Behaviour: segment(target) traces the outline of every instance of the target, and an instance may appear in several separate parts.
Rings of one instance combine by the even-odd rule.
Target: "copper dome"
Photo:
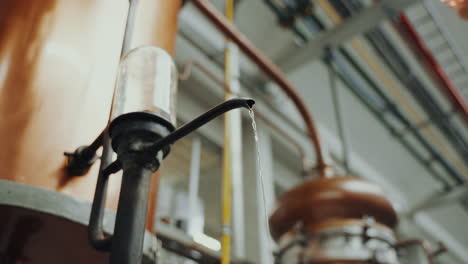
[[[322,224],[330,221],[360,219],[367,216],[372,217],[377,223],[382,224],[392,229],[397,225],[398,220],[396,212],[391,203],[385,197],[383,190],[378,186],[363,179],[356,177],[338,177],[334,178],[321,178],[310,180],[302,184],[287,192],[280,197],[278,207],[269,219],[271,236],[277,241],[281,236],[289,231],[298,223],[302,223],[302,229],[307,232],[312,230]]]

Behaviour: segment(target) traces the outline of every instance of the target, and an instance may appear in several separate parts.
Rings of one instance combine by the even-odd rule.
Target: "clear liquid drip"
[[[259,144],[258,133],[255,119],[255,115],[253,110],[251,107],[249,110],[249,114],[251,118],[252,122],[252,127],[254,135],[255,143],[257,157],[256,164],[257,162],[256,170],[257,174],[260,179],[260,183],[262,192],[262,198],[264,213],[265,221],[267,229],[267,232],[269,232],[269,226],[267,208],[266,201],[265,186],[262,171],[262,166],[260,153]]]

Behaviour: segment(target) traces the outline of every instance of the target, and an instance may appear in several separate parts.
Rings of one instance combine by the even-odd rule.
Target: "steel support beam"
[[[290,72],[302,65],[313,60],[318,59],[322,57],[327,47],[335,47],[350,39],[354,36],[362,34],[371,29],[393,14],[397,14],[411,5],[419,1],[417,0],[402,0],[392,1],[388,0],[386,1],[381,1],[378,3],[361,11],[345,21],[345,22],[323,33],[317,38],[306,43],[299,49],[292,50],[288,53],[282,55],[280,61],[281,61],[280,66],[283,71]]]

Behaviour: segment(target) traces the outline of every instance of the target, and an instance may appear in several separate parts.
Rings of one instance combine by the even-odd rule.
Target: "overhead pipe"
[[[462,96],[458,91],[448,76],[445,72],[441,67],[435,57],[425,43],[407,16],[402,12],[399,17],[400,19],[400,25],[406,34],[405,33],[407,44],[410,46],[414,47],[413,50],[420,54],[425,61],[429,67],[428,68],[441,84],[439,87],[443,93],[447,95],[447,96],[463,115],[464,119],[468,122],[468,106]]]
[[[465,136],[457,127],[453,125],[452,121],[446,117],[446,114],[437,100],[427,89],[419,78],[414,74],[405,60],[382,33],[378,31],[372,33],[368,36],[371,43],[376,50],[389,65],[390,69],[400,78],[414,98],[427,113],[429,117],[436,126],[450,143],[464,161],[468,161],[468,142]]]
[[[433,74],[442,85],[441,90],[442,88],[443,93],[447,95],[461,113],[463,113],[464,118],[468,120],[468,107],[465,103],[462,96],[457,91],[450,79],[440,66],[437,61],[418,34],[414,27],[405,15],[403,13],[400,15],[401,27],[405,32],[404,32],[407,42],[410,47],[413,46],[415,50],[423,55],[433,72]],[[363,8],[359,4],[348,2],[333,1],[333,4],[337,7],[344,5],[348,7]],[[375,46],[373,40],[379,32],[375,30],[365,34],[367,39]],[[321,0],[320,2],[325,2],[325,0]],[[450,141],[451,136],[448,136]],[[350,15],[349,11],[347,15]]]
[[[451,189],[451,185],[443,176],[429,165],[432,160],[436,160],[454,180],[458,184],[462,184],[464,180],[463,176],[438,152],[426,138],[422,136],[418,130],[412,129],[412,125],[410,121],[396,106],[377,85],[361,68],[352,58],[348,52],[344,48],[339,48],[337,52],[330,52],[331,58],[324,59],[327,64],[327,59],[331,59],[337,66],[338,71],[342,71],[338,75],[352,92],[368,107],[378,120],[382,122],[391,133],[428,171],[436,180],[443,184],[445,190]],[[391,124],[382,117],[382,111],[388,111],[407,128],[431,155],[431,160],[427,160],[413,147],[409,143],[405,138],[401,136]],[[348,71],[344,60],[351,64],[356,71],[375,93],[378,97],[379,101],[372,97],[359,86],[356,81]],[[316,28],[312,29],[318,31],[323,30],[324,26],[318,18],[312,16]]]
[[[382,109],[375,105],[371,99],[366,94],[362,92],[362,88],[359,88],[359,84],[347,72],[341,60],[335,58],[334,62],[338,70],[338,75],[340,78],[346,85],[371,112],[391,133],[413,156],[417,160],[418,160],[423,167],[438,181],[442,184],[445,190],[451,189],[451,184],[441,175],[431,167],[427,160],[411,145],[408,140],[400,136],[396,130],[382,115]],[[445,164],[445,167],[448,173],[458,182],[461,177],[457,171],[453,169],[450,165],[431,145],[425,138],[420,135],[418,131],[411,130],[415,136],[425,148],[432,153],[438,160],[442,160],[440,164]],[[392,114],[406,126],[410,124],[408,119],[403,114],[398,112],[397,107],[388,100],[387,106],[392,108],[388,109]],[[364,78],[364,72],[357,71],[366,82],[372,81],[368,78]],[[368,83],[369,85],[373,85],[373,83]],[[373,87],[378,89],[378,87]]]
[[[403,108],[411,117],[411,118],[417,122],[423,122],[424,118],[412,107],[410,101],[399,90],[395,83],[380,63],[375,60],[373,56],[367,52],[361,41],[357,38],[351,39],[351,46],[364,61],[369,65],[371,70],[376,76],[389,90]],[[343,22],[343,18],[351,15],[351,12],[346,7],[341,5],[339,1],[333,1],[319,0],[316,5],[320,6],[335,24],[340,24]],[[457,160],[457,158],[445,147],[443,142],[434,134],[431,128],[426,130],[426,134],[434,144],[443,150],[443,154],[451,158],[451,160]],[[465,170],[464,166],[459,163],[455,163],[458,170]],[[347,2],[351,5],[353,4]]]
[[[320,175],[323,176],[327,166],[324,159],[321,145],[316,126],[315,125],[311,114],[299,94],[282,71],[255,47],[251,42],[220,14],[212,4],[206,0],[190,0],[216,27],[236,44],[250,59],[280,87],[293,102],[298,110],[303,119],[308,131],[308,135],[314,147],[317,161],[317,167],[320,171]]]
[[[433,22],[442,34],[446,41],[442,44],[432,50],[434,55],[440,53],[444,50],[450,50],[450,52],[456,59],[456,64],[458,64],[464,69],[465,73],[468,73],[468,61],[463,58],[461,51],[455,42],[448,33],[442,30],[446,25],[444,21],[442,21],[446,19],[441,17],[441,14],[439,14],[436,6],[434,3],[436,2],[425,2],[424,7],[426,10],[427,14],[426,18]],[[417,26],[419,24],[414,21],[413,25]],[[452,83],[457,84],[454,79]],[[445,64],[439,63],[443,66]]]
[[[446,118],[446,114],[442,111],[441,107],[429,92],[425,88],[420,80],[416,77],[410,74],[411,71],[409,66],[404,60],[398,52],[380,30],[375,29],[365,34],[365,36],[377,53],[382,56],[383,60],[387,63],[389,67],[400,80],[408,87],[409,91],[427,113],[436,126],[442,131],[444,135],[465,162],[468,158],[468,150],[467,152],[468,143],[458,129],[451,124],[449,119]],[[344,16],[350,16],[352,11],[356,11],[364,7],[357,2],[352,2],[335,0],[331,2],[335,8],[339,8],[342,12]],[[441,145],[441,141],[435,140],[436,145]],[[456,164],[463,170],[464,164]],[[434,137],[432,133],[428,133],[433,141]],[[413,129],[419,129],[419,126],[412,128]],[[376,68],[372,64],[370,68]]]
[[[412,125],[409,119],[408,120],[405,116],[397,107],[380,89],[374,81],[369,78],[359,66],[351,57],[348,53],[342,53],[348,62],[352,64],[353,66],[369,85],[373,90],[380,93],[380,94],[386,103],[389,111],[405,126],[420,143],[431,155],[430,160],[437,160],[444,169],[453,179],[457,184],[464,184],[464,176],[459,173],[440,153],[437,149],[435,149],[429,141],[423,137],[419,131],[412,129]],[[398,136],[399,133],[395,131]]]

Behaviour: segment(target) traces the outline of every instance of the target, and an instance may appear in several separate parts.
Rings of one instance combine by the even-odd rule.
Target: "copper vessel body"
[[[277,240],[284,234],[292,229],[297,223],[301,222],[303,231],[307,232],[311,232],[317,229],[320,225],[330,221],[356,219],[361,219],[366,216],[373,217],[377,223],[385,225],[392,229],[396,226],[398,220],[397,215],[392,205],[385,197],[384,193],[378,186],[356,177],[339,177],[335,178],[321,178],[312,180],[300,185],[284,194],[279,200],[278,208],[270,218],[270,230],[274,239]]]
[[[278,201],[278,207],[269,219],[271,236],[283,247],[288,244],[289,239],[297,239],[299,234],[310,236],[306,246],[301,250],[288,256],[294,258],[302,259],[303,263],[318,264],[355,264],[368,263],[369,260],[365,257],[371,249],[366,249],[365,239],[362,232],[368,228],[372,228],[374,233],[378,232],[380,238],[390,243],[394,242],[394,230],[398,221],[397,213],[390,202],[386,199],[383,190],[376,185],[356,177],[337,177],[333,178],[317,178],[306,182],[285,193]],[[328,233],[338,235],[333,242],[341,241],[341,236],[346,237],[352,235],[356,237],[353,243],[362,243],[358,251],[347,251],[336,255],[336,245],[329,247],[316,236],[326,237]]]
[[[56,216],[14,207],[0,206],[0,210],[4,216],[0,221],[0,231],[3,244],[0,247],[0,263],[5,264],[21,264],[26,263],[30,264],[57,263],[79,264],[88,263],[107,263],[108,259],[108,253],[98,252],[91,248],[87,241],[87,227]]]
[[[17,0],[2,2],[0,10],[0,113],[2,117],[0,121],[0,179],[31,185],[63,193],[78,199],[92,202],[97,178],[98,161],[86,175],[72,178],[66,172],[66,159],[63,153],[92,142],[107,125],[117,71],[119,64],[129,4],[128,0],[73,1],[65,0],[48,0],[38,1]],[[44,249],[54,249],[54,254],[67,256],[67,263],[105,263],[108,258],[105,254],[97,253],[87,245],[86,226],[42,215],[40,224],[29,221],[5,222],[15,217],[14,209],[0,207],[0,214],[3,219],[0,223],[0,238],[4,247],[0,257],[8,256],[15,259],[14,263],[64,263],[63,258],[55,262],[44,256]],[[177,31],[177,17],[182,0],[139,0],[131,46],[154,45],[173,53]],[[120,188],[120,175],[115,175],[110,178],[106,208],[116,210]],[[151,188],[147,229],[152,231],[160,172],[156,172],[151,183]],[[15,234],[15,222],[22,225],[18,227],[31,234],[31,238],[20,238],[29,234]],[[21,256],[26,254],[30,260],[21,260]],[[41,213],[31,211],[32,216]],[[60,238],[54,239],[55,234]]]
[[[0,136],[2,148],[0,155],[0,178],[54,190],[85,200],[92,201],[98,166],[94,166],[87,175],[80,177],[69,177],[65,170],[66,160],[62,152],[73,150],[79,146],[90,143],[104,128],[108,120],[117,69],[120,58],[128,8],[128,0],[74,1],[58,0],[32,1],[20,0],[4,2],[0,11],[0,112],[3,117],[0,121]],[[173,52],[177,26],[177,14],[182,1],[159,1],[139,0],[132,42],[133,47],[141,45],[156,45]],[[109,190],[108,207],[115,209],[119,188],[119,177],[113,177]]]

